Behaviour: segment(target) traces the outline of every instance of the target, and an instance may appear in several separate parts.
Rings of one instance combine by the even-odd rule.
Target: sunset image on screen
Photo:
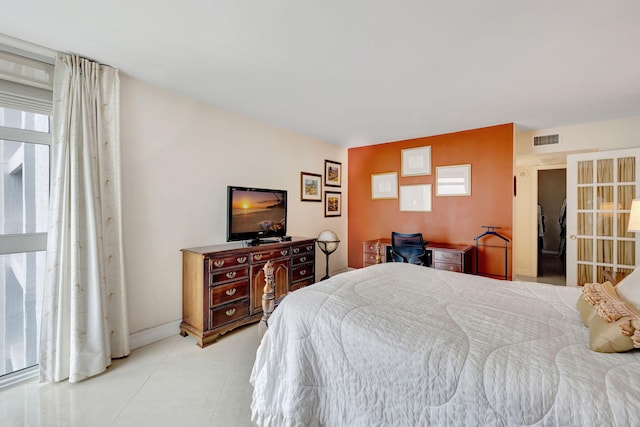
[[[280,230],[283,226],[285,221],[285,203],[280,193],[249,191],[236,191],[233,195],[232,204],[233,226],[233,232],[237,233],[252,232],[257,231],[264,232]]]

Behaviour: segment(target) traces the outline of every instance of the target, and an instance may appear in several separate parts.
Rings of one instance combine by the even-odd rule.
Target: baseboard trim
[[[523,276],[535,278],[538,276],[536,270],[528,268],[515,268],[514,271],[513,276]]]
[[[180,330],[179,327],[182,320],[177,320],[130,334],[130,349],[133,350],[144,346],[179,334]]]
[[[39,366],[37,365],[9,374],[0,377],[0,390],[7,388],[11,386],[30,381],[37,380],[39,376]]]

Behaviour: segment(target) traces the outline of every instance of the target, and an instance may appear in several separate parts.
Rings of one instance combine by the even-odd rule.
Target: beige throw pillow
[[[629,321],[629,318],[622,318],[616,321],[608,323],[600,316],[596,315],[591,317],[589,322],[590,336],[589,346],[594,351],[607,353],[628,351],[634,348],[634,344],[632,340],[629,336],[622,335],[620,325]]]
[[[584,285],[581,296],[591,309],[579,300],[577,304],[584,323],[588,323],[590,331],[590,340],[589,345],[592,350],[600,352],[622,352],[631,350],[635,347],[640,348],[640,330],[635,329],[640,326],[640,313],[633,304],[626,301],[617,294],[617,289],[610,282],[600,283],[588,283]],[[591,310],[596,314],[590,314]]]
[[[597,315],[595,307],[586,300],[581,293],[577,302],[577,308],[579,312],[582,319],[584,325],[588,327],[589,326],[589,322],[592,316]]]
[[[601,290],[604,285],[609,289],[613,289],[613,285],[609,282],[605,282],[604,284],[596,283],[586,283],[583,288],[576,305],[582,319],[584,325],[588,327],[591,317],[597,314],[596,309],[597,304],[601,301]]]

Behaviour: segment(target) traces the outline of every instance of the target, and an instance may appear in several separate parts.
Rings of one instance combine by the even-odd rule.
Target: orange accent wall
[[[383,237],[390,238],[391,232],[421,232],[427,241],[475,245],[474,237],[484,232],[483,225],[500,226],[498,232],[511,240],[508,251],[509,277],[511,277],[512,254],[513,146],[513,123],[497,126],[408,140],[348,149],[348,219],[349,267],[360,268],[363,264],[363,241]],[[432,212],[400,212],[398,199],[372,200],[371,187],[371,174],[398,172],[398,185],[432,184]],[[471,196],[436,196],[436,167],[471,163]],[[431,146],[431,175],[406,177],[401,177],[401,149]],[[504,249],[487,247],[479,252],[480,271],[497,275],[504,274]],[[502,245],[497,240],[491,238],[480,242],[492,245]]]

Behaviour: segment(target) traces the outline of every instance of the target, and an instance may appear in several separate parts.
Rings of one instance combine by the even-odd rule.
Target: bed
[[[589,349],[589,328],[585,327],[576,308],[580,290],[576,288],[521,282],[509,282],[399,263],[388,263],[351,271],[289,294],[269,318],[269,327],[258,349],[250,380],[254,388],[251,408],[253,421],[262,426],[475,426],[479,425],[500,426],[533,425],[550,426],[621,426],[640,425],[640,353],[636,350],[620,353],[599,353]]]

